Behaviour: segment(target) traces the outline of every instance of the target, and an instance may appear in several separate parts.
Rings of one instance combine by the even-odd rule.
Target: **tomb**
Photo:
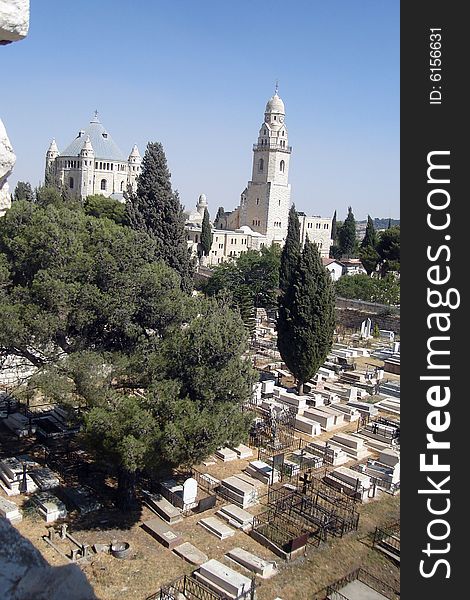
[[[229,499],[243,509],[256,504],[258,495],[257,490],[255,486],[235,476],[231,476],[222,480],[218,492],[225,498]]]
[[[36,506],[39,513],[45,520],[48,523],[53,522],[59,519],[67,517],[67,511],[64,503],[48,491],[44,491],[32,496],[32,500]]]
[[[243,459],[250,458],[253,454],[252,449],[247,446],[243,444],[240,444],[236,447],[232,449],[236,452],[236,453],[239,459]]]
[[[247,599],[251,589],[252,583],[251,579],[228,567],[216,560],[212,559],[200,566],[199,570],[194,572],[194,576],[200,581],[216,592],[222,595],[222,597],[227,596],[234,599],[242,597],[246,594]]]
[[[296,415],[295,420],[295,430],[305,433],[310,436],[313,437],[317,436],[321,434],[321,425],[317,420],[313,420],[308,417],[306,413],[310,411],[304,411],[304,415]]]
[[[253,522],[253,515],[241,508],[234,504],[231,504],[224,506],[218,511],[216,513],[219,517],[225,519],[229,524],[238,529],[242,529],[244,531],[248,531],[251,529]]]
[[[90,489],[83,486],[79,486],[75,487],[70,487],[64,488],[63,493],[67,499],[73,506],[75,508],[79,510],[81,514],[86,514],[101,509],[102,507],[101,503],[96,498]]]
[[[153,537],[162,545],[171,550],[178,546],[180,546],[183,542],[182,536],[169,527],[169,525],[157,517],[143,523],[142,528]]]
[[[173,552],[183,559],[191,564],[199,566],[204,563],[208,561],[208,556],[197,548],[188,542],[183,543],[173,548]]]
[[[259,460],[254,460],[256,461],[251,461],[245,471],[247,473],[253,477],[260,480],[267,485],[271,483],[276,483],[279,479],[279,472],[266,463]]]
[[[228,557],[238,564],[241,565],[247,569],[263,578],[268,578],[275,574],[277,565],[275,561],[267,561],[241,548],[236,547],[225,554]]]
[[[311,408],[303,411],[303,417],[312,421],[314,421],[320,424],[321,428],[327,431],[331,430],[334,426],[335,417],[332,415],[327,414],[319,409]]]
[[[232,536],[236,533],[235,530],[230,527],[216,517],[208,517],[198,521],[198,524],[217,537],[222,540]]]
[[[170,524],[174,524],[180,522],[183,518],[181,509],[170,503],[166,498],[159,494],[153,494],[143,489],[147,506],[163,520]]]
[[[215,456],[224,462],[227,462],[235,460],[239,459],[237,453],[233,450],[227,447],[219,449],[215,452]]]
[[[12,523],[20,522],[22,519],[22,515],[18,507],[15,503],[8,500],[0,496],[0,516],[6,519]]]

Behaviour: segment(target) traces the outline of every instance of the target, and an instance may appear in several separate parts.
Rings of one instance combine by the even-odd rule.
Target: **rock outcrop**
[[[13,169],[16,158],[12,147],[4,126],[0,118],[0,215],[1,217],[10,206],[11,202],[11,197],[7,180]]]
[[[27,35],[29,27],[29,12],[30,4],[29,0],[0,0],[0,46],[23,39]],[[0,217],[11,206],[11,198],[7,181],[8,176],[11,174],[16,158],[11,144],[2,121],[0,120]]]
[[[10,44],[9,43],[23,39],[27,35],[29,26],[29,0],[0,0],[0,45]]]
[[[97,600],[95,593],[78,565],[73,564],[57,567],[53,567],[48,564],[37,549],[27,540],[5,519],[0,517],[0,579],[0,597],[5,600],[69,600]]]

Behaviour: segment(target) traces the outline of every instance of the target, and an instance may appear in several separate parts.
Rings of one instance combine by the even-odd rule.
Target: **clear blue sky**
[[[399,218],[399,0],[303,0],[262,2],[254,0],[84,0],[68,2],[61,0],[31,0],[30,35],[23,41],[0,48],[1,85],[0,112],[19,159],[10,182],[12,189],[18,180],[30,181],[34,187],[43,179],[44,155],[53,136],[62,150],[89,121],[96,108],[102,122],[126,155],[136,142],[143,154],[147,141],[163,142],[175,187],[179,189],[183,205],[193,208],[200,193],[206,193],[212,217],[220,205],[232,210],[251,175],[252,145],[256,140],[266,102],[273,92],[275,80],[279,79],[279,92],[285,103],[289,140],[293,148],[290,172],[292,199],[300,211],[329,217],[336,209],[343,220],[350,204],[358,220],[367,216]]]

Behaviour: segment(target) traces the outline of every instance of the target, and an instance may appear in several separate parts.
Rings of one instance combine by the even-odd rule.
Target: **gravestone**
[[[367,339],[371,337],[371,333],[372,325],[371,320],[372,319],[368,318],[362,322],[361,325],[361,337]]]
[[[183,502],[185,506],[189,504],[193,504],[196,502],[198,485],[196,480],[193,478],[188,478],[183,485]]]

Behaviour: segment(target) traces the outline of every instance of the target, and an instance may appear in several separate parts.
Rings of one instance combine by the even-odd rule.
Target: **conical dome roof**
[[[123,161],[127,160],[119,148],[100,122],[96,112],[92,120],[91,120],[87,129],[81,130],[77,136],[66,149],[61,152],[59,156],[79,156],[88,137],[95,153],[95,158],[110,160]]]

